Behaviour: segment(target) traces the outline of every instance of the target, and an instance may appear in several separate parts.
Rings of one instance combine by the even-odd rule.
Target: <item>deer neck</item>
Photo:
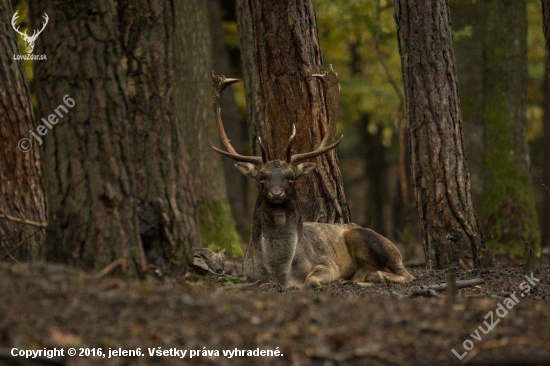
[[[261,257],[261,261],[265,266],[271,281],[279,282],[285,282],[290,276],[292,262],[296,254],[298,243],[301,237],[303,228],[301,208],[297,197],[292,197],[286,205],[271,205],[265,201],[261,195],[259,195],[256,204],[254,214],[251,245],[254,247],[254,251]]]

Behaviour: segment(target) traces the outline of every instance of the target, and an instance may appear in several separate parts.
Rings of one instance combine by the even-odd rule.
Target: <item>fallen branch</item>
[[[119,258],[113,262],[108,265],[95,275],[96,280],[97,279],[101,279],[102,278],[111,272],[119,266],[120,266],[124,264],[124,260],[123,258]]]
[[[439,292],[445,291],[447,288],[447,283],[438,284],[426,286],[422,286],[411,293],[411,297],[423,296],[424,297],[435,297],[439,295],[438,291]],[[473,279],[456,281],[456,290],[466,288],[481,284],[485,282],[485,280],[481,278],[475,278]]]
[[[471,287],[481,284],[485,282],[485,280],[481,278],[475,278],[473,279],[456,281],[456,288],[459,289]],[[426,286],[429,288],[438,291],[445,291],[447,288],[447,283],[443,283],[439,284]]]

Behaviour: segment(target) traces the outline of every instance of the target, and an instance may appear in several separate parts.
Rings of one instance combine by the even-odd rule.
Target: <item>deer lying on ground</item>
[[[220,95],[227,86],[239,80],[212,74],[214,89],[214,107],[217,126],[225,151],[212,146],[215,151],[238,162],[235,166],[246,176],[255,179],[259,190],[254,210],[251,237],[245,258],[244,270],[247,281],[271,282],[285,286],[300,286],[317,287],[335,282],[340,279],[349,280],[364,285],[386,280],[399,283],[406,282],[415,278],[404,268],[400,252],[392,242],[374,231],[352,224],[330,224],[310,222],[303,222],[301,208],[295,185],[296,181],[315,169],[316,164],[311,162],[300,162],[323,154],[337,147],[343,137],[330,145],[339,113],[340,93],[338,79],[331,66],[330,71],[322,75],[313,75],[321,80],[327,100],[329,122],[322,141],[315,151],[292,155],[292,144],[297,133],[294,127],[287,146],[285,160],[269,160],[260,138],[261,157],[240,155],[233,148],[224,131],[219,104]]]

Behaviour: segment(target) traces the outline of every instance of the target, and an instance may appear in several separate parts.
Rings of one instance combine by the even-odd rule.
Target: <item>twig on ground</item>
[[[124,259],[123,258],[119,258],[113,262],[108,265],[94,276],[97,280],[102,278],[111,272],[119,266],[123,265],[124,261]]]
[[[473,279],[456,281],[456,288],[459,289],[471,287],[484,283],[486,281],[482,278],[475,278]],[[447,288],[447,283],[440,283],[442,284],[429,285],[428,288],[438,291],[445,291]]]
[[[438,290],[440,292],[447,290],[447,283],[442,283],[440,284],[431,285],[427,286],[423,286],[419,288],[412,292],[411,297],[421,296],[430,297],[439,296]],[[485,280],[481,278],[475,278],[473,279],[456,281],[456,290],[460,289],[470,287],[481,284],[485,282]]]

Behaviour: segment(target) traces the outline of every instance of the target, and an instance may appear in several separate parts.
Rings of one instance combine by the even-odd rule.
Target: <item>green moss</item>
[[[223,248],[231,255],[238,257],[243,257],[244,253],[241,247],[242,239],[235,228],[235,224],[232,217],[229,204],[212,201],[199,204],[198,211],[201,233],[204,246],[214,251]]]
[[[506,86],[502,84],[501,95],[494,95],[486,100],[485,113],[486,126],[485,137],[486,186],[484,191],[481,218],[489,246],[494,254],[502,254],[514,257],[522,257],[526,240],[534,244],[536,249],[540,248],[540,233],[531,181],[527,168],[526,152],[521,147],[523,135],[516,124],[521,122],[515,120],[513,112],[504,92]]]

